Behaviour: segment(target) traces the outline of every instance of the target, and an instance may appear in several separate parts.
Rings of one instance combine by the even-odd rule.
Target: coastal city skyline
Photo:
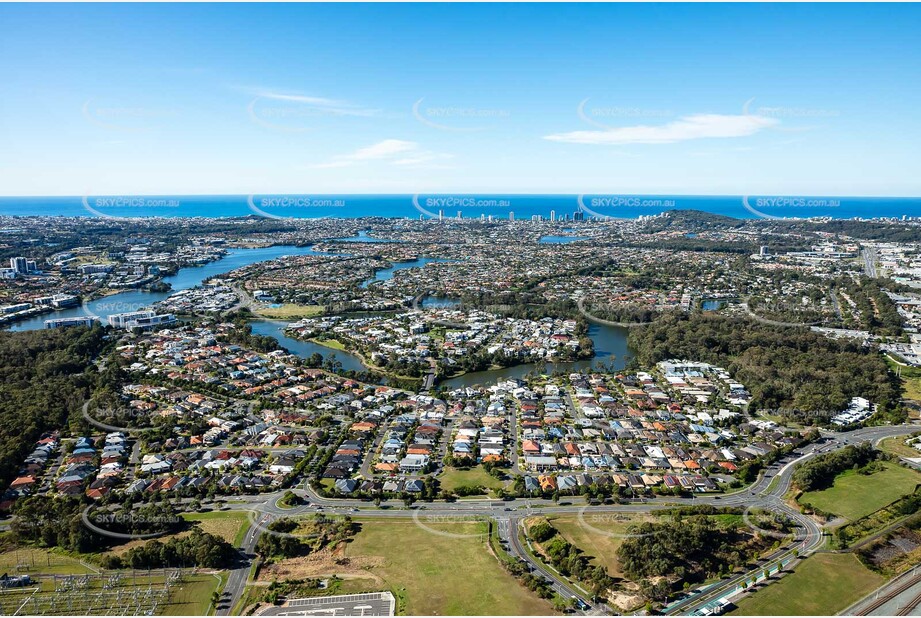
[[[919,91],[919,9],[915,6],[732,5],[660,7],[656,5],[544,5],[539,12],[522,5],[423,6],[305,5],[261,6],[123,5],[60,7],[48,14],[36,5],[3,5],[0,14],[5,24],[1,128],[8,146],[0,156],[0,184],[5,195],[135,195],[289,193],[592,193],[726,195],[756,194],[919,196]]]

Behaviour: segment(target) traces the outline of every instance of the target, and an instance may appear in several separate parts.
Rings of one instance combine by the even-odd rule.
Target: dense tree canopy
[[[74,328],[17,332],[0,332],[0,483],[6,484],[15,477],[23,459],[43,432],[64,427],[72,414],[80,410],[97,379],[91,361],[105,345],[103,328]]]
[[[692,359],[722,365],[750,389],[753,407],[800,415],[806,420],[825,418],[846,408],[853,396],[866,397],[885,410],[897,409],[900,399],[900,386],[880,355],[871,349],[850,341],[831,339],[805,328],[787,328],[771,326],[743,318],[728,318],[703,314],[673,314],[649,325],[631,330],[629,342],[639,366],[649,366],[660,361],[673,358]]]

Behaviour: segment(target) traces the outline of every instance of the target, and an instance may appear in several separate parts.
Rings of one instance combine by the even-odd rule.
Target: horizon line
[[[9,195],[0,195],[0,199],[26,199],[49,198],[65,199],[70,198],[78,199],[93,196],[169,197],[173,196],[186,197],[241,197],[270,195],[351,196],[382,197],[405,197],[439,195],[548,197],[559,197],[600,196],[608,195],[617,196],[677,197],[690,198],[738,198],[766,196],[777,197],[824,197],[858,199],[921,199],[921,195],[850,195],[826,193],[758,192],[743,194],[673,193],[647,193],[604,191],[589,191],[578,193],[565,193],[485,192],[455,191],[426,192],[412,193],[344,192],[267,192],[241,193],[127,193],[123,192],[109,193],[71,194],[51,195],[47,194]]]

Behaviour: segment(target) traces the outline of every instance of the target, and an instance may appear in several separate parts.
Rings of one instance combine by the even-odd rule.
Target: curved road
[[[886,438],[918,432],[921,425],[898,425],[866,428],[844,433],[824,432],[824,443],[806,445],[766,469],[754,483],[745,489],[717,496],[642,499],[624,504],[586,506],[584,502],[560,505],[551,500],[520,498],[503,502],[482,499],[421,503],[407,509],[401,501],[388,501],[375,508],[369,501],[347,498],[327,498],[319,495],[306,484],[294,492],[306,500],[304,504],[292,509],[281,508],[275,503],[285,492],[242,497],[230,508],[252,512],[241,555],[241,564],[231,571],[224,593],[231,598],[223,603],[218,615],[227,615],[240,599],[247,582],[254,547],[268,522],[275,518],[314,513],[380,518],[413,518],[424,512],[428,516],[492,518],[497,522],[501,539],[507,542],[511,552],[529,563],[532,570],[549,580],[554,590],[567,598],[575,597],[589,606],[590,600],[569,582],[531,557],[518,538],[519,521],[531,514],[532,505],[539,507],[535,512],[543,514],[572,514],[588,508],[593,512],[641,513],[678,506],[701,505],[745,507],[771,511],[785,515],[797,525],[793,543],[769,556],[766,562],[749,572],[733,576],[701,592],[669,606],[668,612],[685,614],[715,599],[727,598],[736,592],[740,583],[779,563],[786,566],[792,561],[794,550],[802,557],[818,549],[823,541],[822,530],[811,518],[786,505],[781,499],[791,487],[793,471],[796,465],[819,454],[867,441],[875,444]],[[596,610],[609,613],[608,607],[597,606]]]

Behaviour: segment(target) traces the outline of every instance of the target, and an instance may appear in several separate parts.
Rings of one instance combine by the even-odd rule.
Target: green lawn
[[[850,521],[854,521],[872,513],[913,491],[915,487],[921,480],[921,475],[917,472],[889,462],[883,462],[884,470],[867,475],[859,474],[852,470],[848,470],[837,476],[832,487],[818,491],[806,492],[799,498],[799,502],[845,518]]]
[[[498,489],[504,486],[504,482],[490,475],[480,465],[469,469],[447,468],[445,472],[439,477],[441,488],[447,490],[452,491],[458,487],[479,485],[491,489]]]
[[[249,517],[246,512],[234,511],[216,511],[200,513],[185,513],[181,515],[186,520],[199,522],[202,531],[218,536],[237,547],[242,545],[246,531],[249,525]]]
[[[260,316],[272,319],[290,319],[312,317],[323,313],[324,308],[319,305],[302,305],[290,303],[285,303],[280,307],[259,307],[254,311]]]
[[[133,604],[127,609],[145,612],[152,607],[150,600],[143,599],[150,585],[155,591],[163,588],[166,578],[158,573],[150,576],[141,571],[106,571],[99,574],[93,574],[85,588],[67,593],[59,593],[56,589],[55,579],[43,576],[38,577],[39,590],[31,599],[44,614],[53,598],[59,600],[58,614],[62,606],[69,609],[75,615],[104,613],[108,607],[125,611],[124,605],[138,590],[142,596],[140,608]],[[156,614],[161,615],[207,615],[210,605],[211,596],[226,579],[226,575],[219,577],[208,574],[187,574],[181,583],[172,585],[167,600],[159,605]],[[0,597],[0,615],[10,615],[32,595],[31,590],[13,588]],[[43,568],[27,572],[33,574],[79,575],[90,573],[82,565],[62,563],[55,568]],[[122,596],[122,602],[119,606],[110,605],[115,599],[102,600],[96,595],[111,584],[111,576],[118,572],[122,579],[115,585]],[[0,555],[0,568],[5,569],[9,563],[11,551]],[[50,552],[51,556],[35,554],[36,558],[50,559],[53,567],[56,555]],[[17,559],[21,561],[24,550],[20,550],[18,558],[13,554],[14,565]],[[36,607],[28,605],[23,614]],[[108,588],[109,593],[115,592],[115,588]],[[28,571],[18,571],[23,575]]]
[[[611,577],[621,577],[622,573],[615,553],[626,537],[620,536],[605,536],[603,532],[625,535],[631,525],[639,523],[649,518],[639,515],[613,513],[594,513],[589,509],[583,513],[581,521],[577,515],[548,516],[550,522],[566,540],[592,558],[592,564],[603,566]]]
[[[380,578],[401,602],[406,601],[399,613],[407,615],[543,615],[554,613],[550,603],[537,597],[506,572],[487,548],[486,523],[439,524],[426,523],[426,527],[455,534],[472,535],[482,531],[483,536],[452,537],[439,535],[409,520],[389,521],[367,519],[361,521],[362,529],[345,550],[346,556],[371,557],[374,565],[368,569],[371,575]]]
[[[916,458],[921,457],[921,450],[916,449],[906,444],[907,436],[898,436],[883,440],[880,444],[880,448],[885,451],[889,452],[901,457],[912,458]]]
[[[187,577],[178,587],[171,592],[169,602],[162,610],[161,615],[178,616],[198,616],[207,615],[211,602],[211,595],[223,583],[219,577],[207,574],[201,574]]]
[[[25,547],[16,549],[11,549],[0,554],[0,571],[12,574],[32,574],[39,573],[61,575],[93,573],[93,571],[82,564],[78,560],[54,551],[38,548]]]
[[[345,345],[341,342],[335,339],[321,338],[314,338],[309,340],[311,341],[328,348],[343,351],[345,351]]]
[[[907,367],[896,362],[886,354],[885,358],[891,369],[895,370],[898,369],[901,373],[901,377],[903,396],[907,399],[921,402],[921,369],[914,367]]]
[[[884,578],[863,566],[853,554],[815,554],[796,567],[794,572],[737,602],[738,607],[731,615],[834,615],[870,593],[884,582]]]

